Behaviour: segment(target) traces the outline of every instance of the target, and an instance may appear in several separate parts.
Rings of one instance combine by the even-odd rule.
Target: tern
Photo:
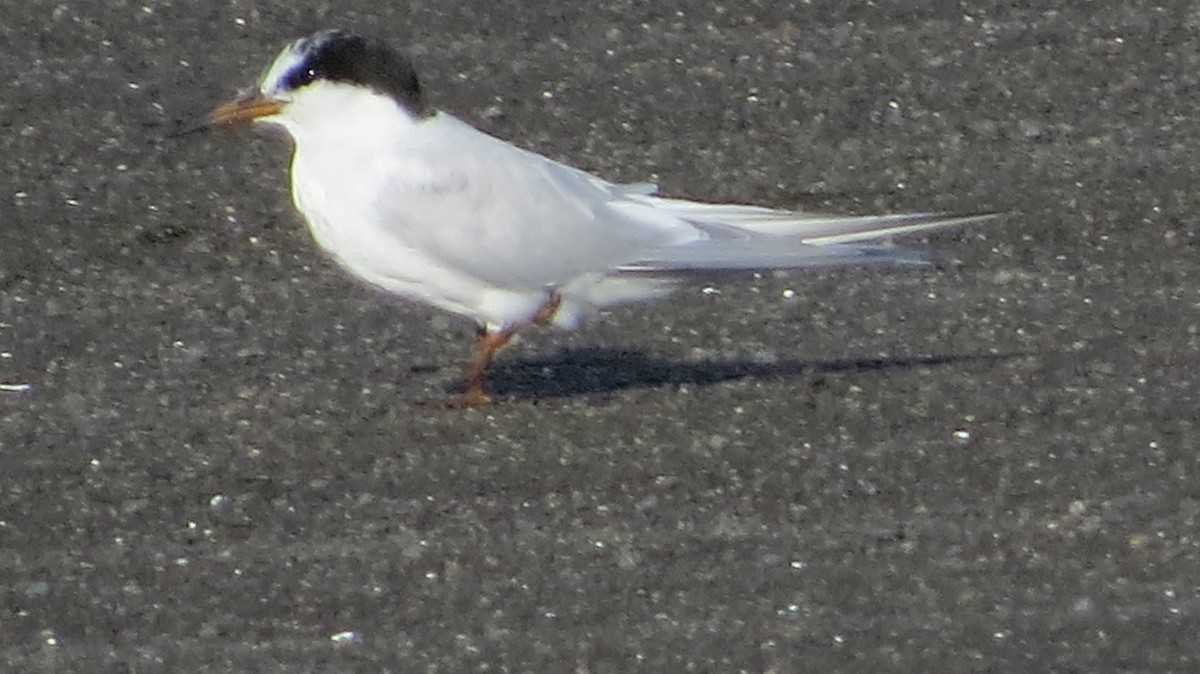
[[[457,403],[467,407],[488,402],[484,375],[494,356],[520,329],[536,324],[572,329],[585,317],[613,304],[663,297],[684,278],[709,271],[920,263],[925,259],[916,251],[880,244],[887,237],[985,220],[995,214],[957,216],[935,213],[834,216],[737,204],[706,203],[659,196],[653,183],[617,184],[498,139],[428,105],[412,61],[384,42],[331,29],[297,39],[280,52],[255,86],[212,111],[202,128],[258,123],[281,127],[292,137],[291,197],[319,247],[351,275],[386,292],[467,317],[479,327],[473,353],[465,368],[466,390]]]

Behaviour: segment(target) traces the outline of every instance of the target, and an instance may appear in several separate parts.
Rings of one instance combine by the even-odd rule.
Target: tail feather
[[[652,196],[640,185],[623,193],[623,199],[690,222],[707,236],[684,244],[647,251],[642,259],[621,267],[624,272],[664,272],[815,267],[870,264],[922,264],[928,259],[922,252],[873,242],[900,235],[983,222],[999,217],[998,213],[959,215],[936,213],[916,213],[864,216],[832,216],[733,204],[710,204]]]
[[[919,250],[882,245],[862,244],[858,245],[844,244],[815,246],[792,241],[784,245],[772,241],[730,241],[661,249],[639,261],[618,267],[618,271],[625,273],[665,273],[727,271],[873,265],[923,265],[929,262],[927,254]]]
[[[798,237],[815,245],[861,241],[946,227],[978,223],[1004,215],[1000,213],[967,214],[963,215],[940,213],[908,213],[884,215],[844,216],[781,210],[736,204],[713,204],[653,196],[637,191],[623,194],[626,199],[667,211],[685,219],[705,223],[718,223],[761,234]]]

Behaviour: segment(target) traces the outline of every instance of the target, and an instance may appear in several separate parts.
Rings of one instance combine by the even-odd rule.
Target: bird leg
[[[460,403],[467,407],[477,406],[490,403],[492,399],[486,392],[484,385],[486,371],[493,359],[496,352],[510,342],[522,325],[515,325],[492,331],[482,326],[477,329],[477,337],[472,356],[463,370],[467,386]],[[552,320],[561,303],[561,297],[556,291],[549,291],[546,300],[530,320],[528,324],[545,325]]]
[[[538,325],[547,325],[552,321],[561,304],[561,296],[556,291],[550,290],[547,295],[547,299],[535,314],[531,320],[532,323]]]
[[[484,388],[485,373],[493,358],[495,353],[509,342],[518,329],[514,326],[495,331],[490,331],[485,327],[480,327],[477,331],[477,340],[471,357],[464,369],[464,376],[466,380],[467,386],[462,398],[464,406],[476,406],[489,403],[493,400],[486,392]]]

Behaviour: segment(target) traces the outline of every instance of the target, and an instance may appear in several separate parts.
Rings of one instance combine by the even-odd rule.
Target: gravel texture
[[[492,3],[312,3],[62,3],[34,0],[6,13],[0,106],[0,383],[0,492],[0,668],[6,671],[633,672],[946,671],[1185,672],[1200,670],[1200,492],[1197,426],[1200,302],[1197,221],[1200,12],[1193,3],[680,2]],[[453,390],[472,335],[470,324],[357,286],[319,255],[288,201],[285,139],[248,131],[167,139],[164,134],[249,84],[285,42],[311,29],[336,25],[383,35],[413,54],[435,103],[501,137],[616,180],[657,179],[669,195],[851,213],[921,210],[1014,212],[1002,222],[931,237],[951,261],[927,269],[744,274],[697,281],[667,301],[612,311],[572,334],[532,331],[500,357],[492,380],[501,405],[454,413],[417,406]]]

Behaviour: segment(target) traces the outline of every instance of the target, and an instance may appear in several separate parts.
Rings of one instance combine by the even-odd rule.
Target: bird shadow
[[[1030,355],[1025,353],[928,355],[904,357],[850,358],[823,360],[783,360],[767,363],[748,360],[681,362],[656,358],[637,351],[601,348],[562,349],[549,356],[516,359],[495,364],[488,374],[489,391],[500,397],[517,400],[566,398],[587,394],[609,394],[628,389],[689,385],[703,387],[746,378],[785,379],[827,374],[854,373],[946,366],[957,364],[995,362]]]

